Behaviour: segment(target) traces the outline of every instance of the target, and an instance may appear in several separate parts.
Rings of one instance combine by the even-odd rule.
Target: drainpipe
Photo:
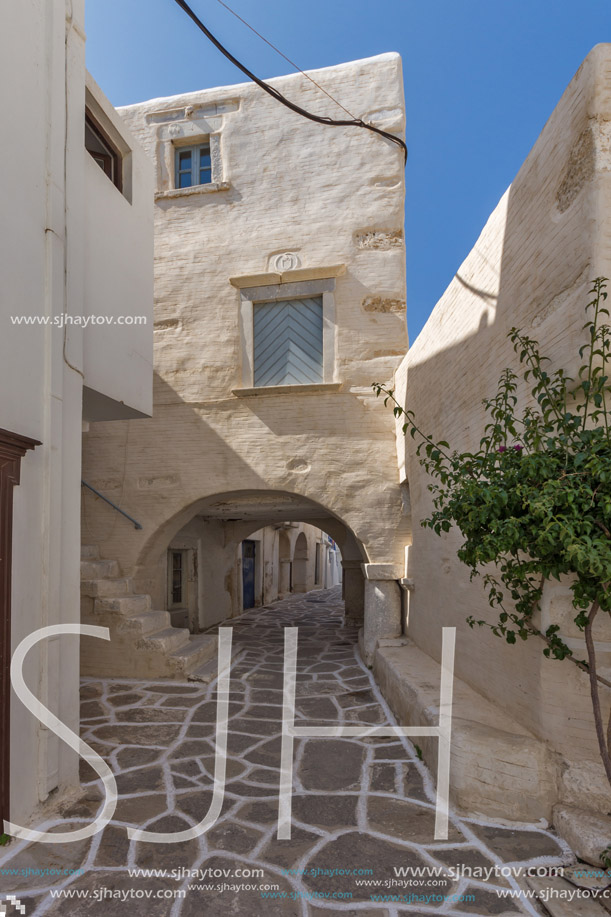
[[[413,579],[407,577],[403,577],[397,580],[397,583],[401,592],[401,632],[402,636],[408,636],[409,614],[410,594],[414,589],[414,583]]]

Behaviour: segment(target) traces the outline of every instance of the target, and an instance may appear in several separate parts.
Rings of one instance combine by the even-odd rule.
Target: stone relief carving
[[[272,257],[271,264],[272,269],[279,272],[283,272],[296,269],[301,267],[301,258],[294,252],[287,252],[281,253]]]

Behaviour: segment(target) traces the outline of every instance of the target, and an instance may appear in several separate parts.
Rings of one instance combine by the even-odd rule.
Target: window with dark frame
[[[87,150],[103,171],[118,189],[122,192],[122,158],[120,153],[88,110],[85,117],[85,146]]]
[[[181,605],[185,602],[183,598],[184,592],[184,551],[171,551],[171,595],[172,605]]]
[[[175,188],[182,189],[212,183],[212,167],[209,141],[188,147],[177,147],[175,151]]]

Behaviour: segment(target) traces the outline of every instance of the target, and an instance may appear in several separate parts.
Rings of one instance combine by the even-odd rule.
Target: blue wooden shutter
[[[254,304],[254,386],[262,386],[318,383],[323,381],[323,332],[322,297]]]

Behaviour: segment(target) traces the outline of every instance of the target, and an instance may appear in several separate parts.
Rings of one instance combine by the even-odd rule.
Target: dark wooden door
[[[3,821],[9,819],[10,777],[10,678],[11,646],[11,576],[12,554],[13,499],[13,487],[19,483],[21,459],[28,449],[32,449],[40,443],[31,439],[0,429],[0,834]]]
[[[242,544],[242,565],[243,587],[243,609],[253,608],[255,604],[255,570],[256,548],[256,542],[251,540],[245,540]]]

